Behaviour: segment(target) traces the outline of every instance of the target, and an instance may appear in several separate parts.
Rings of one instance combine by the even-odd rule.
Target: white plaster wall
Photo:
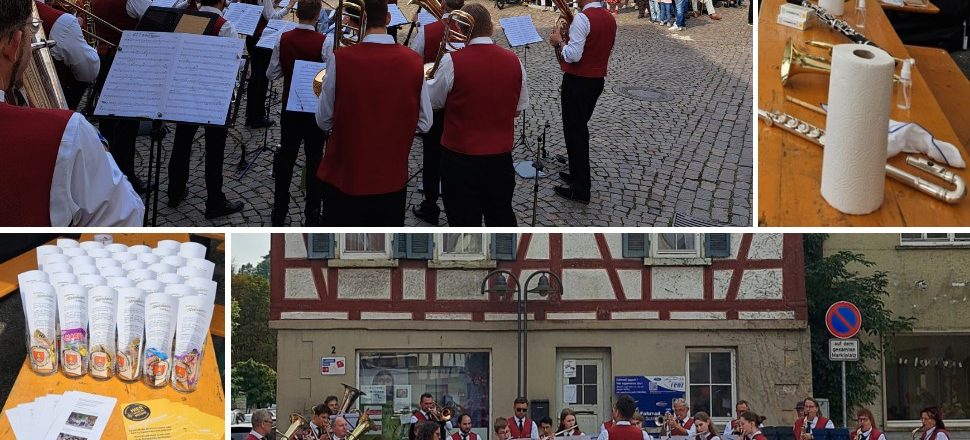
[[[654,267],[652,270],[652,299],[669,300],[698,299],[703,299],[703,268],[699,267]]]
[[[543,259],[549,259],[549,234],[533,234],[530,240],[529,248],[526,255],[526,259],[530,260]]]
[[[594,234],[563,234],[563,257],[566,259],[597,259],[602,258],[597,245]]]
[[[781,259],[783,252],[783,234],[754,234],[748,256],[749,259],[757,260],[772,259]]]
[[[623,258],[622,253],[622,234],[604,234],[610,253],[613,259],[618,259]]]
[[[420,269],[405,269],[403,273],[403,299],[408,300],[418,300],[426,298],[425,273],[427,271]]]
[[[730,259],[737,259],[740,247],[741,240],[744,234],[731,234],[731,250]]]
[[[758,269],[756,270],[745,270],[742,276],[738,294],[738,299],[751,300],[778,299],[782,299],[782,269]]]
[[[627,300],[640,300],[642,297],[642,276],[640,270],[618,270],[619,277],[625,296]]]
[[[343,299],[390,299],[390,270],[386,269],[341,269],[338,278],[338,298]]]
[[[713,287],[713,299],[718,300],[722,300],[726,298],[731,278],[733,274],[734,270],[714,270]]]
[[[284,297],[288,299],[318,299],[319,297],[312,276],[310,268],[287,268],[285,272],[285,288]]]
[[[739,319],[748,320],[794,320],[795,318],[794,311],[739,311]]]
[[[284,254],[286,258],[307,258],[307,251],[305,243],[304,243],[302,234],[284,234],[285,251]]]
[[[481,282],[488,272],[484,270],[442,270],[437,272],[437,300],[487,300],[487,295],[482,295],[480,290]]]
[[[611,300],[616,298],[611,284],[605,270],[599,269],[563,269],[563,283],[565,287],[563,297],[563,301],[576,300]]]

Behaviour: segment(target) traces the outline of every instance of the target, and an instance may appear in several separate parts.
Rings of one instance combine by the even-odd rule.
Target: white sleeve
[[[533,421],[531,421],[532,425],[530,436],[532,440],[538,440],[538,429],[537,424]]]
[[[265,74],[267,78],[272,81],[282,76],[282,70],[280,62],[280,44],[281,38],[276,41],[276,42],[272,51],[271,59]]]
[[[569,33],[569,41],[562,50],[563,57],[567,63],[575,63],[581,60],[583,53],[586,39],[590,31],[590,23],[587,16],[582,13],[578,13],[575,17],[570,26]]]
[[[688,431],[688,438],[694,438],[694,437],[696,434],[696,424],[692,424],[691,428]]]
[[[452,421],[449,420],[449,421],[445,423],[446,432],[447,431],[449,431],[453,429],[453,426]]]
[[[329,60],[333,52],[333,39],[331,35],[327,35],[325,39],[321,49],[321,58],[324,63],[328,63]]]
[[[524,64],[520,61],[521,72],[522,78],[519,99],[517,107],[517,111],[523,111],[528,108],[530,104],[529,97],[529,91],[527,77],[527,73]]]
[[[431,105],[434,110],[439,110],[444,108],[448,95],[453,87],[454,77],[454,66],[450,54],[445,54],[442,59],[434,78],[428,81],[428,87]]]
[[[410,48],[423,58],[424,54],[424,42],[423,25],[417,25],[417,32],[410,44]]]
[[[273,0],[263,0],[263,17],[267,20],[276,19],[280,19],[286,15],[286,8],[282,8],[278,10],[275,9],[273,2]],[[297,0],[290,0],[295,1]]]
[[[220,30],[219,36],[221,37],[234,38],[238,38],[238,34],[235,29],[232,23],[227,20]]]
[[[835,429],[835,427],[832,421],[830,420],[828,420],[825,426],[825,429]]]
[[[722,431],[721,432],[726,435],[732,435],[733,431],[732,425],[732,421],[729,420],[725,425]]]
[[[323,131],[331,130],[333,123],[334,95],[335,86],[336,66],[335,57],[330,59],[325,68],[327,72],[323,81],[321,94],[318,101],[318,107],[315,116],[317,124]]]
[[[68,122],[60,145],[53,175],[50,199],[51,226],[142,226],[144,218],[144,204],[104,146],[98,131],[79,114],[75,112]]]
[[[100,68],[100,60],[96,50],[86,43],[78,21],[73,14],[62,14],[52,26],[50,38],[58,43],[51,50],[52,57],[61,61],[70,68],[75,79],[82,82],[94,82],[97,78]]]
[[[410,419],[410,424],[412,424],[412,425],[418,422],[418,420],[416,416],[414,415],[412,415]]]
[[[642,431],[643,435],[643,440],[653,440],[652,436],[646,431]]]
[[[433,121],[433,112],[429,94],[429,87],[427,81],[422,80],[420,96],[420,101],[419,118],[417,126],[417,131],[421,133],[427,133],[431,128]],[[534,428],[533,435],[536,432]],[[422,70],[422,77],[423,75],[423,68]]]
[[[126,11],[130,17],[134,18],[139,19],[143,16],[145,12],[151,5],[151,0],[127,0],[126,7]]]
[[[599,434],[597,438],[597,440],[609,440],[609,435],[608,431],[605,427],[604,423],[602,426],[601,424],[601,429]]]

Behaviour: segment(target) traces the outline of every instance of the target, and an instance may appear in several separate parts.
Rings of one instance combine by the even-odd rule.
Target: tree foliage
[[[886,307],[884,300],[888,295],[888,279],[886,271],[874,270],[868,275],[860,275],[856,269],[876,267],[874,263],[866,259],[864,255],[843,250],[824,257],[822,250],[826,234],[806,234],[804,241],[806,292],[808,304],[808,317],[811,333],[813,396],[829,399],[833,423],[841,427],[841,364],[828,360],[828,341],[832,336],[828,333],[824,319],[828,308],[837,301],[849,301],[858,306],[862,314],[862,331],[870,337],[860,340],[860,362],[847,362],[846,369],[847,396],[849,412],[856,407],[870,405],[874,402],[881,383],[880,376],[880,349],[892,354],[893,348],[893,334],[912,329],[913,318],[896,316]]]
[[[233,319],[234,326],[232,341],[232,365],[236,365],[240,362],[251,359],[274,368],[277,364],[276,349],[276,334],[275,330],[270,329],[268,323],[269,319],[270,295],[269,280],[267,276],[263,276],[261,267],[265,267],[268,272],[268,255],[256,266],[249,265],[243,266],[238,272],[234,273],[231,280],[233,302],[237,304],[238,316]]]
[[[245,395],[247,404],[250,408],[261,408],[276,402],[276,386],[277,376],[274,369],[265,364],[250,359],[235,364],[232,369],[231,391],[233,396]]]
[[[246,263],[239,268],[237,273],[260,276],[268,280],[270,279],[270,257],[269,254],[263,256],[262,260],[254,266],[252,263]]]

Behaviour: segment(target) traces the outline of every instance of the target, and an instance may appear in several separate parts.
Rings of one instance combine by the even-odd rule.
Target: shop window
[[[735,396],[735,383],[736,379],[734,351],[729,349],[690,349],[687,353],[687,384],[688,398],[691,414],[701,411],[706,412],[716,419],[727,420],[733,415]]]
[[[888,421],[917,421],[920,417],[919,410],[929,406],[940,406],[948,425],[953,420],[970,419],[970,335],[924,334],[914,335],[895,335],[895,353],[886,359],[886,416]]]

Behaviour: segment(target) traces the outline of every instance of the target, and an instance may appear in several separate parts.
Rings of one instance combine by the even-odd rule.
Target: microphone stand
[[[533,164],[535,171],[533,190],[533,204],[531,226],[536,227],[537,209],[539,186],[539,177],[544,167],[541,157],[546,157],[545,149],[547,129],[551,126],[546,120],[543,127],[542,134],[538,136],[537,141],[535,157]]]

